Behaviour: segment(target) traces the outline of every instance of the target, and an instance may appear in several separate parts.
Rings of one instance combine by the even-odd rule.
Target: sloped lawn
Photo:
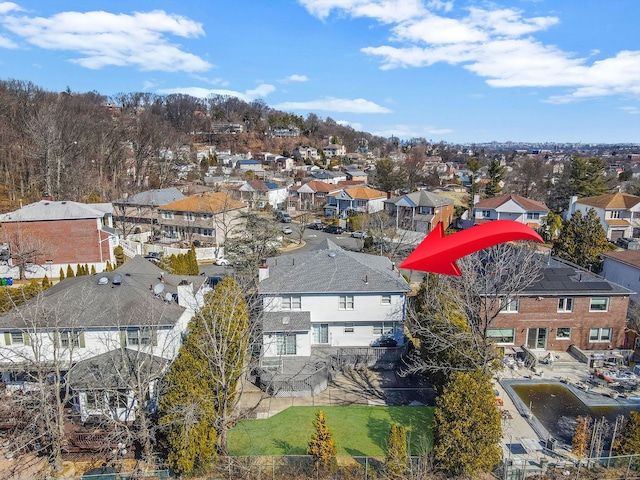
[[[337,407],[290,407],[269,419],[259,420],[246,420],[239,423],[228,435],[228,445],[230,454],[235,456],[288,455],[305,455],[308,443],[315,430],[313,424],[317,410],[323,410],[336,445],[338,455],[361,456],[385,456],[390,425],[394,423],[406,426],[410,455],[419,455],[431,449],[432,439],[431,425],[433,416],[433,407],[335,406]]]

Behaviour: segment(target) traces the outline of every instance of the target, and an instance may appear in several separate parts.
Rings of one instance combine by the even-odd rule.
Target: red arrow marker
[[[521,223],[510,220],[497,220],[478,225],[448,236],[444,236],[444,228],[441,222],[437,224],[435,228],[399,266],[399,268],[452,275],[461,276],[462,272],[455,262],[462,257],[491,246],[515,240],[527,240],[543,242],[542,238],[531,228]]]

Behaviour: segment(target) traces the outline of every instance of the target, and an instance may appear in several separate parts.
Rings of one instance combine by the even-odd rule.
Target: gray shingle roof
[[[120,199],[117,200],[113,203],[135,206],[159,206],[163,205],[187,198],[175,187],[151,190],[143,192]]]
[[[274,312],[264,312],[263,317],[263,332],[286,332],[309,331],[311,327],[310,318],[311,320],[310,312],[306,311],[278,311]]]
[[[198,289],[207,278],[200,276],[179,276],[166,274],[156,265],[140,256],[136,256],[114,271],[70,278],[60,282],[20,307],[0,316],[0,329],[44,327],[71,328],[95,328],[126,327],[146,325],[173,327],[186,309],[174,302],[166,302],[161,298],[154,296],[153,287],[161,282],[160,277],[164,276],[164,289],[162,295],[177,292],[177,285],[185,279],[194,284],[194,289]],[[115,275],[121,275],[121,285],[113,285]],[[98,284],[101,278],[107,278],[106,284]]]
[[[0,222],[20,222],[49,220],[72,219],[101,218],[107,213],[111,213],[113,209],[111,203],[86,204],[69,201],[54,201],[43,200],[27,205],[15,211],[0,215]]]
[[[72,388],[76,389],[131,389],[136,387],[138,382],[136,375],[140,374],[140,379],[146,383],[159,378],[168,361],[162,358],[139,351],[124,348],[111,351],[76,363],[69,372],[69,382]]]
[[[328,239],[321,243],[313,250],[301,253],[270,258],[266,261],[269,266],[269,277],[259,284],[259,293],[264,294],[299,293],[336,293],[351,292],[355,293],[380,292],[388,293],[399,292],[407,292],[411,290],[406,281],[388,258],[344,250]]]
[[[394,197],[385,201],[385,203],[394,204],[407,197],[411,202],[417,206],[438,207],[447,205],[454,203],[454,199],[423,190],[418,190],[418,191],[403,195]]]

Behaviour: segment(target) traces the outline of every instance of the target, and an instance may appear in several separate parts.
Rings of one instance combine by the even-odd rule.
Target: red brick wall
[[[628,296],[622,297],[609,297],[608,312],[589,312],[590,297],[573,297],[573,312],[557,313],[558,297],[544,297],[540,300],[535,297],[520,297],[519,304],[519,311],[515,313],[502,312],[491,322],[491,327],[504,328],[515,328],[515,346],[526,345],[528,328],[548,328],[547,350],[567,350],[572,343],[582,349],[599,350],[611,348],[619,348],[623,347],[628,303]],[[589,328],[613,328],[611,342],[589,342]],[[571,327],[571,339],[556,339],[556,331],[557,327]]]
[[[88,263],[96,263],[101,261],[100,250],[102,250],[102,262],[110,259],[109,241],[98,242],[108,237],[105,233],[99,239],[98,221],[94,219],[80,219],[78,220],[56,220],[48,221],[3,223],[2,228],[4,237],[10,242],[12,238],[17,239],[30,237],[39,239],[39,248],[42,252],[36,263],[44,264],[46,260],[52,260],[54,264],[62,264],[67,263],[72,265]]]

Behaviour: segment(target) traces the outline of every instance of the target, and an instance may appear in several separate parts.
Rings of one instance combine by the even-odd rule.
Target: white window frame
[[[281,356],[286,355],[296,355],[297,349],[297,341],[295,333],[285,332],[277,332],[276,335],[276,351],[277,355]],[[289,339],[293,338],[293,341],[289,340]]]
[[[77,331],[69,330],[64,330],[59,332],[60,344],[60,348],[68,348],[71,346],[79,348],[80,346],[80,336],[81,332]]]
[[[512,298],[508,298],[502,299],[501,303],[501,307],[500,311],[503,313],[519,313],[519,297],[514,297]]]
[[[195,215],[191,212],[183,212],[183,219],[188,222],[194,222],[195,220]]]
[[[558,299],[558,303],[557,312],[560,313],[565,313],[572,312],[573,310],[573,297],[559,297]]]
[[[619,219],[622,217],[621,212],[620,210],[614,210],[610,211],[610,218],[613,219]]]
[[[381,297],[381,305],[391,305],[392,295],[390,294],[382,294]]]
[[[590,328],[589,335],[589,342],[601,342],[605,343],[607,342],[611,342],[613,334],[613,328],[609,327],[603,327],[601,328]]]
[[[313,323],[312,326],[312,344],[317,345],[327,345],[330,343],[329,332],[329,327],[328,323]]]
[[[540,218],[540,213],[538,212],[527,212],[527,220],[539,220]]]
[[[590,299],[589,312],[608,312],[609,302],[609,297],[591,297]],[[595,304],[601,304],[600,300],[601,301],[604,300],[603,304],[605,308],[594,308],[594,300],[599,301]]]
[[[283,295],[281,298],[281,310],[301,310],[301,295]]]
[[[515,328],[487,328],[487,339],[492,340],[498,339],[502,340],[494,342],[499,345],[513,345],[515,342]],[[502,334],[497,336],[490,334],[495,332],[499,332]],[[510,340],[508,340],[507,332],[511,332]]]
[[[11,331],[10,333],[11,341],[11,345],[25,345],[24,336],[24,332],[20,331]]]
[[[373,336],[392,336],[394,333],[394,322],[375,322],[373,325]]]
[[[162,211],[162,218],[166,220],[173,220],[174,218],[174,213],[170,211]]]
[[[354,310],[354,304],[355,304],[353,295],[340,295],[339,298],[339,310]]]
[[[560,327],[556,328],[556,340],[567,340],[571,339],[571,327]],[[568,331],[568,335],[560,335],[560,330],[567,331]]]
[[[491,210],[482,210],[482,216],[483,218],[487,218],[491,217]]]
[[[154,335],[151,329],[147,328],[143,328],[139,329],[126,329],[126,342],[127,346],[148,346],[152,345]]]

